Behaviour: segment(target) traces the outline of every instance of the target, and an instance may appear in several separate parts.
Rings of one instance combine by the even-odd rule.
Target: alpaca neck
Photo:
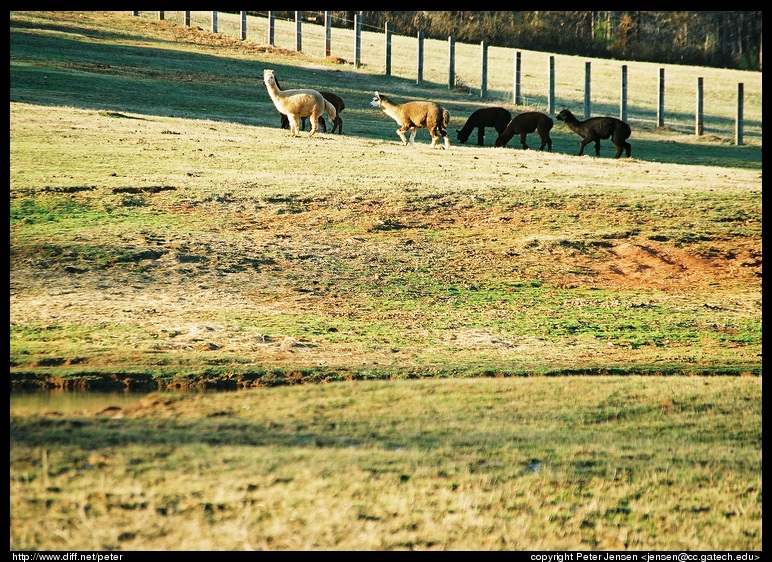
[[[382,98],[380,101],[380,105],[385,114],[397,121],[400,121],[400,116],[397,110],[397,108],[394,104],[387,100]]]
[[[270,81],[266,83],[268,93],[272,100],[275,102],[281,98],[281,92],[276,85],[275,81]]]
[[[574,126],[578,126],[581,122],[572,114],[570,114],[566,116],[565,121],[568,125]]]
[[[395,107],[395,104],[394,104],[387,99],[385,98],[381,98],[380,101],[381,106],[384,111],[393,111]]]

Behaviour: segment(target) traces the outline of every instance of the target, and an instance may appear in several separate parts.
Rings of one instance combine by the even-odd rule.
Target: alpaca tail
[[[442,113],[443,115],[443,127],[446,128],[449,126],[450,120],[450,114],[448,110],[444,108],[443,109]]]
[[[329,101],[325,99],[325,107],[328,115],[331,121],[334,121],[337,115],[336,109],[335,108]]]

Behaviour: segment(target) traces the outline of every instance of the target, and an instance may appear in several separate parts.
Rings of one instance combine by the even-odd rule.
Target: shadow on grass
[[[11,19],[10,28],[10,101],[50,106],[68,106],[87,110],[136,113],[141,115],[221,121],[256,126],[279,127],[279,117],[262,81],[263,69],[270,67],[276,72],[285,88],[308,87],[337,91],[345,98],[349,112],[369,107],[372,91],[412,91],[418,99],[431,97],[444,104],[458,101],[441,84],[425,83],[421,88],[405,79],[373,75],[364,80],[360,74],[329,68],[295,66],[152,47],[111,44],[105,41],[121,40],[146,41],[148,37],[96,32],[62,24],[33,25]],[[633,146],[633,158],[656,162],[761,169],[761,149],[700,141],[682,143],[636,140],[634,131],[630,141]],[[364,136],[393,140],[392,121],[373,109],[372,121],[384,124],[377,135],[368,134]],[[574,135],[568,140],[558,142],[553,151],[574,154],[578,152],[579,139]],[[600,158],[613,157],[614,149],[609,141],[603,141]],[[267,59],[273,55],[268,47],[254,53]],[[154,38],[155,43],[175,43]],[[463,115],[454,115],[455,120],[464,119]],[[561,132],[552,130],[558,140]],[[78,34],[72,38],[61,34]]]
[[[224,411],[207,413],[206,417],[183,420],[151,416],[141,419],[113,418],[108,415],[94,416],[50,414],[46,416],[11,417],[10,430],[10,447],[20,446],[32,448],[44,447],[50,450],[77,448],[86,452],[113,447],[138,445],[171,448],[187,445],[277,447],[346,448],[364,446],[392,450],[409,447],[427,450],[439,447],[468,445],[477,438],[468,432],[458,437],[433,431],[395,431],[393,422],[385,419],[381,429],[376,429],[371,420],[337,423],[329,420],[312,425],[302,420],[290,426],[281,423],[248,421]],[[489,444],[492,437],[487,431],[476,437]],[[454,444],[457,438],[464,442]]]

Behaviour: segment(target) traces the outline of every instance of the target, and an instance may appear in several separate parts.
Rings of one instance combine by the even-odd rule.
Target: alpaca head
[[[274,75],[274,71],[270,69],[264,69],[264,81],[266,85],[270,84],[273,80],[274,83],[276,80]]]
[[[574,117],[570,110],[566,109],[562,109],[556,116],[556,119],[561,121],[565,121],[568,119],[573,119]]]
[[[470,128],[470,132],[465,132],[464,130],[460,129],[456,129],[457,137],[458,141],[462,143],[463,145],[467,141],[471,133],[471,129]]]
[[[374,97],[371,102],[370,105],[374,107],[380,107],[381,102],[381,98],[380,94],[376,91]]]

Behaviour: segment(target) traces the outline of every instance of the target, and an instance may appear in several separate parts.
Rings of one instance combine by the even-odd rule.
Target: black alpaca
[[[617,149],[615,158],[619,158],[624,150],[627,157],[631,157],[631,145],[627,140],[631,134],[631,128],[627,123],[619,119],[607,116],[599,117],[594,117],[584,121],[579,120],[567,109],[563,109],[556,117],[559,121],[564,121],[571,130],[582,137],[578,154],[581,156],[586,145],[593,141],[595,145],[596,156],[600,156],[600,140],[610,138]]]
[[[489,107],[476,110],[469,117],[462,129],[456,131],[458,140],[462,144],[467,141],[475,127],[478,131],[478,146],[484,146],[484,131],[485,127],[494,127],[500,136],[512,119],[510,112],[504,108],[500,107]]]

